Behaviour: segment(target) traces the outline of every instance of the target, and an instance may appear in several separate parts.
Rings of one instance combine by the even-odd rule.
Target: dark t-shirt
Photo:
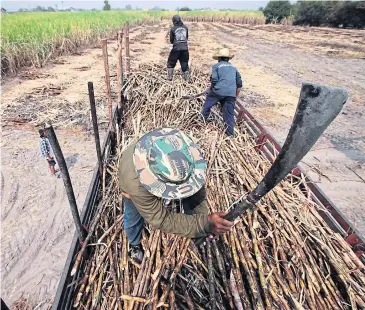
[[[175,25],[171,28],[170,33],[170,43],[173,44],[173,50],[179,51],[182,50],[188,50],[188,43],[187,45],[188,37],[188,27],[183,24],[181,25]]]

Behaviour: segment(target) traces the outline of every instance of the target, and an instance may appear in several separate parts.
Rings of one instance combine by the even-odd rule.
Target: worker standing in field
[[[201,239],[210,233],[219,235],[229,231],[234,224],[222,218],[227,213],[221,212],[209,214],[206,199],[205,187],[206,173],[206,163],[200,151],[191,138],[178,129],[162,128],[147,133],[136,143],[129,146],[122,155],[119,168],[119,186],[124,200],[124,225],[130,246],[129,256],[137,262],[143,261],[143,250],[141,244],[141,236],[145,221],[149,223],[153,228],[195,239]],[[175,209],[181,211],[177,213],[171,211]]]
[[[52,149],[49,141],[44,130],[43,128],[39,129],[40,141],[40,149],[42,157],[47,160],[51,174],[54,175],[55,175],[55,167],[56,163],[54,159],[51,155],[52,153]]]
[[[236,99],[242,87],[242,79],[240,74],[236,68],[228,61],[234,57],[230,52],[228,48],[223,48],[218,51],[218,53],[212,57],[218,61],[218,63],[214,64],[212,68],[211,82],[211,86],[208,92],[205,103],[201,112],[202,118],[206,121],[210,114],[211,108],[220,101],[222,106],[224,122],[226,130],[226,134],[230,136],[234,136],[234,112]]]
[[[186,82],[189,78],[189,68],[188,64],[189,60],[188,39],[188,30],[187,26],[183,24],[182,18],[178,15],[174,15],[172,19],[173,25],[170,31],[170,43],[174,45],[169,55],[167,64],[168,76],[168,80],[172,81],[174,69],[178,60],[179,60],[182,72],[183,72],[183,77]]]

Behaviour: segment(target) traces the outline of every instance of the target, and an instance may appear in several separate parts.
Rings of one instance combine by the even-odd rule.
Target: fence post
[[[52,149],[57,161],[61,173],[69,203],[70,205],[72,214],[78,235],[81,243],[85,240],[85,232],[82,226],[79,214],[75,197],[71,181],[66,163],[60,146],[56,134],[51,124],[50,126],[45,128],[45,132],[50,142]]]
[[[126,22],[125,25],[124,29],[125,31],[125,41],[126,57],[126,74],[127,76],[130,72],[130,56],[129,39],[129,22]]]
[[[109,131],[114,132],[112,121],[113,116],[112,113],[112,105],[113,107],[111,95],[110,77],[108,59],[107,43],[107,39],[102,39],[101,41],[101,45],[103,56],[105,73],[106,93],[107,94],[109,118]]]
[[[122,97],[123,77],[123,67],[122,54],[123,44],[122,46],[123,40],[123,31],[119,31],[118,34],[118,40],[117,59],[117,75],[118,95],[118,114],[121,119],[122,103]]]
[[[95,142],[97,157],[98,161],[99,175],[102,185],[103,170],[102,165],[102,160],[100,142],[100,141],[97,118],[95,101],[93,84],[92,82],[88,82],[88,90],[92,120]]]

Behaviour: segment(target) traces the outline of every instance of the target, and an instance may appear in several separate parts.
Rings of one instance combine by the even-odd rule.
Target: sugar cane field
[[[47,166],[39,153],[38,125],[46,121],[52,122],[63,150],[72,180],[78,206],[81,210],[96,163],[95,149],[89,110],[87,81],[94,83],[101,138],[103,140],[107,127],[108,117],[103,60],[99,42],[99,37],[107,37],[113,101],[117,99],[116,64],[116,31],[121,29],[124,20],[119,17],[109,25],[111,30],[84,37],[76,44],[71,33],[59,38],[53,43],[54,54],[47,48],[38,57],[34,55],[2,75],[2,148],[1,197],[2,201],[1,250],[2,297],[10,305],[28,304],[32,308],[47,309],[52,303],[64,265],[74,231],[73,222],[62,180],[49,175]],[[365,194],[365,118],[364,114],[365,92],[365,33],[360,30],[337,29],[313,27],[235,23],[223,20],[209,21],[198,21],[186,16],[186,23],[189,28],[190,65],[192,69],[192,84],[184,84],[176,68],[175,87],[166,97],[171,96],[171,104],[176,104],[177,97],[197,92],[209,85],[209,70],[214,61],[211,56],[218,47],[227,46],[235,52],[232,62],[241,72],[244,82],[240,98],[251,113],[283,144],[297,105],[301,83],[305,81],[343,87],[348,90],[350,97],[341,114],[302,162],[302,166],[318,185],[364,236],[365,234],[364,202]],[[132,278],[137,277],[139,268],[151,269],[151,275],[159,268],[168,274],[168,279],[176,277],[174,290],[164,287],[166,296],[158,295],[158,302],[167,304],[172,297],[180,304],[184,284],[190,293],[191,301],[203,307],[207,293],[204,254],[183,238],[176,240],[169,254],[163,251],[170,246],[166,234],[152,231],[145,234],[143,241],[151,250],[154,261],[138,267],[129,263]],[[194,120],[204,100],[181,101],[182,107],[174,106],[177,112],[176,121],[202,144],[206,157],[213,156],[209,151],[216,144],[219,151],[218,161],[212,161],[209,198],[212,210],[228,207],[224,197],[240,195],[259,181],[257,174],[249,175],[246,179],[231,181],[232,172],[247,168],[240,162],[230,164],[231,145],[222,136],[216,136],[220,129],[221,120],[218,116],[211,125],[196,125]],[[164,68],[170,49],[167,35],[170,25],[170,18],[148,12],[140,12],[130,19],[131,86],[148,77],[155,83],[166,78]],[[214,254],[218,248],[224,262],[232,263],[232,273],[244,268],[241,258],[248,260],[247,268],[257,267],[257,257],[278,242],[288,246],[288,239],[280,239],[268,218],[277,218],[274,211],[266,212],[269,201],[258,213],[245,218],[226,239],[214,241],[211,246]],[[313,269],[314,274],[299,268],[313,265],[313,261],[296,261],[297,265],[288,270],[279,267],[284,276],[291,275],[297,280],[294,289],[289,282],[269,284],[276,279],[275,255],[262,256],[262,273],[272,291],[262,292],[260,275],[251,285],[259,287],[260,297],[256,302],[275,307],[277,302],[286,305],[282,300],[273,300],[275,290],[283,292],[283,286],[295,295],[294,299],[306,309],[311,307],[307,300],[324,307],[329,304],[337,305],[336,298],[319,301],[311,294],[321,286],[321,282],[308,289],[307,279],[301,284],[298,277],[316,277],[321,268]],[[132,110],[120,152],[135,137],[161,119],[146,118],[148,104],[145,111]],[[226,289],[231,292],[229,272],[226,287],[223,282],[218,261],[214,258],[217,286],[217,302],[236,306],[234,296],[225,293]],[[114,224],[110,202],[106,206],[106,215],[100,224],[99,233]],[[183,277],[190,269],[203,278],[186,282],[179,276],[173,274],[179,267]],[[135,295],[146,300],[153,295],[146,283],[134,289],[143,293]],[[248,153],[250,144],[243,133],[237,145]],[[164,255],[169,255],[174,263],[168,268],[159,264]],[[257,247],[251,241],[247,243],[248,253],[244,253],[243,244],[235,240],[258,240]],[[134,86],[136,92],[130,91],[142,101],[146,91]],[[78,301],[79,308],[91,298],[84,292]],[[310,230],[310,224],[318,220],[309,217],[310,221],[302,224],[304,232]],[[318,234],[304,240],[307,246],[315,244]],[[258,175],[267,169],[267,163],[257,163]],[[142,305],[141,301],[121,299],[121,302],[133,303],[136,309]],[[288,217],[300,211],[290,205],[286,210]],[[162,111],[168,125],[174,122],[168,111]],[[324,260],[323,249],[312,256],[319,261]],[[95,273],[95,288],[103,276],[100,270]],[[14,59],[22,59],[25,50],[17,49]],[[152,97],[157,108],[165,97]],[[118,161],[111,158],[109,170],[113,170]],[[110,289],[107,285],[100,290],[104,297]],[[111,197],[115,200],[115,185],[111,184]],[[102,254],[103,247],[94,252],[95,259]],[[218,186],[231,193],[216,193]],[[335,241],[334,250],[341,248],[341,241]],[[114,235],[110,234],[102,241],[107,244]],[[179,260],[177,253],[185,253],[185,260]],[[242,301],[244,307],[253,303],[249,296],[246,304]],[[129,296],[133,296],[133,282],[127,282],[131,284]],[[354,303],[358,289],[354,283]],[[231,250],[231,257],[227,256],[227,245]],[[105,267],[110,268],[107,255]],[[281,228],[283,218],[276,223]],[[293,275],[289,270],[301,270]],[[152,280],[142,279],[142,284]],[[294,230],[298,226],[287,226]],[[125,246],[121,238],[120,247]],[[58,51],[62,45],[65,51]],[[250,292],[250,286],[243,288]],[[247,279],[241,278],[243,284]]]

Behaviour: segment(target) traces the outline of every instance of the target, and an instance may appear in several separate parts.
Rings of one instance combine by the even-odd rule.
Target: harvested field
[[[333,57],[352,58],[365,58],[365,33],[361,31],[331,28],[309,27],[274,25],[235,25],[231,28],[228,28],[224,25],[214,25],[222,31],[244,39],[249,39],[253,38],[262,42],[268,42],[279,46],[283,44],[298,48],[301,50],[311,54],[326,55]]]
[[[184,12],[178,12],[183,18],[186,22],[206,22],[238,24],[261,25],[265,24],[265,17],[261,11],[221,11],[217,12],[211,11],[188,11]],[[170,19],[175,13],[168,12],[162,12],[162,19]]]
[[[116,155],[110,158],[108,163],[109,183],[105,186],[104,199],[99,204],[98,216],[91,227],[95,227],[89,248],[93,250],[89,260],[82,262],[83,271],[77,287],[74,304],[78,309],[90,309],[96,307],[107,310],[116,307],[123,309],[156,309],[161,306],[171,309],[353,309],[365,307],[365,276],[362,271],[364,266],[341,237],[330,229],[317,212],[318,206],[308,200],[298,186],[306,186],[302,178],[288,177],[260,202],[257,211],[247,213],[239,219],[230,233],[200,246],[196,246],[191,240],[164,233],[147,226],[142,241],[146,254],[140,266],[129,260],[127,254],[128,246],[122,223],[123,217],[123,203],[119,200],[118,179],[118,161],[123,150],[133,141],[149,130],[160,127],[176,127],[190,134],[202,150],[208,166],[207,195],[210,212],[224,211],[237,199],[253,189],[270,167],[270,163],[263,159],[254,149],[255,144],[242,125],[238,126],[237,138],[224,137],[222,118],[216,109],[207,125],[199,120],[200,100],[181,101],[181,96],[188,95],[193,91],[202,92],[205,88],[205,80],[209,76],[195,67],[192,71],[192,80],[188,84],[177,76],[172,84],[160,77],[165,66],[153,65],[142,65],[131,75],[126,88],[130,101],[127,106],[125,127],[118,139],[119,145]],[[73,271],[78,268],[80,253]]]
[[[40,126],[45,123],[51,123],[57,126],[82,126],[86,129],[90,127],[90,120],[89,103],[83,100],[75,102],[71,102],[65,99],[62,95],[62,87],[50,85],[45,87],[35,88],[34,91],[24,98],[19,98],[19,100],[10,105],[4,106],[2,112],[5,117],[1,118],[3,122],[27,123],[36,126]],[[106,99],[99,99],[96,101],[98,118],[101,120],[101,124],[106,122],[107,114]],[[49,103],[44,103],[47,98],[57,96],[57,98],[53,98]]]

